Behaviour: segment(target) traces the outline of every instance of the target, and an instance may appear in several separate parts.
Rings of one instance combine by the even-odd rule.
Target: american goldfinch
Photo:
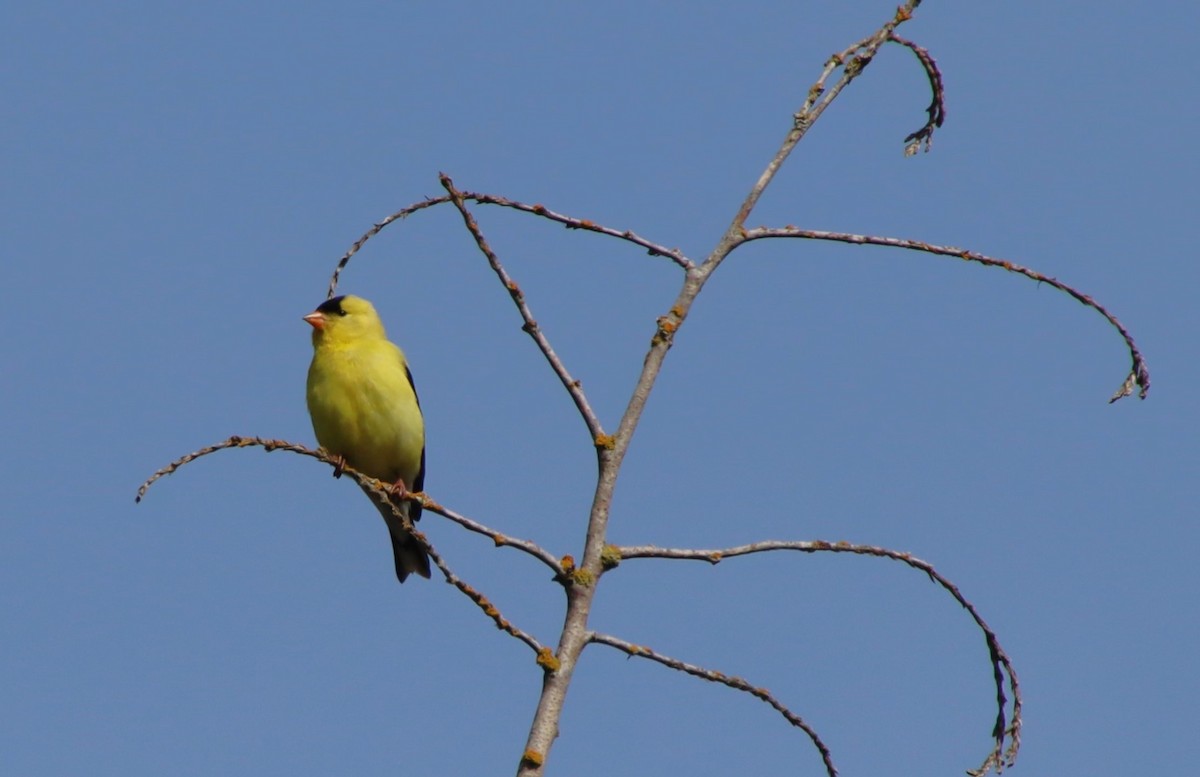
[[[313,327],[312,338],[314,353],[307,377],[307,404],[318,443],[330,454],[341,457],[347,465],[366,475],[391,484],[400,484],[412,491],[423,491],[425,471],[424,420],[403,351],[388,340],[381,321],[370,301],[354,296],[338,296],[325,301],[303,319]],[[420,544],[407,532],[386,501],[366,490],[387,524],[393,545],[396,575],[402,584],[410,573],[430,578],[429,559]],[[422,507],[417,503],[406,502],[400,508],[413,522],[419,519]]]

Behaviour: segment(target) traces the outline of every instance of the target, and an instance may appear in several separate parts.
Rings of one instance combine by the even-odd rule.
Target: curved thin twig
[[[946,117],[944,84],[940,70],[929,51],[910,40],[900,37],[893,32],[889,34],[888,40],[909,48],[918,59],[924,69],[929,82],[932,94],[930,105],[926,109],[928,119],[924,126],[906,137],[904,141],[907,145],[905,151],[906,155],[911,156],[923,145],[926,152],[930,150],[934,131],[943,125]]]
[[[649,255],[666,257],[685,270],[694,267],[694,263],[677,248],[670,248],[644,238],[630,230],[621,230],[604,226],[588,219],[574,217],[559,213],[539,204],[527,204],[500,196],[474,192],[461,192],[462,199],[486,205],[495,205],[535,215],[562,224],[567,228],[593,232],[626,241],[645,249]],[[333,298],[342,272],[350,260],[362,247],[365,243],[395,221],[404,219],[416,212],[453,201],[449,194],[435,198],[428,198],[401,209],[379,221],[357,239],[339,260],[332,274],[327,291],[327,298]]]
[[[204,456],[226,449],[235,448],[260,447],[267,451],[283,450],[317,459],[336,468],[340,466],[343,473],[365,489],[371,490],[371,484],[379,482],[358,472],[320,449],[315,450],[299,444],[291,443],[285,440],[234,435],[221,442],[207,446],[178,458],[154,473],[138,488],[134,502],[140,502],[151,486],[160,479],[175,472],[181,467]],[[513,547],[541,561],[559,577],[565,573],[558,558],[532,541],[509,536],[450,510],[422,492],[405,492],[401,498],[420,502],[423,508],[459,524],[470,531],[489,537],[499,547]]]
[[[604,226],[590,220],[573,217],[556,212],[540,204],[528,204],[495,195],[473,192],[462,192],[463,199],[485,204],[501,206],[536,215],[562,224],[568,229],[584,230],[612,237],[632,243],[647,250],[648,255],[666,257],[686,271],[694,266],[694,262],[685,255],[677,248],[669,248],[646,239],[629,230],[620,230]]]
[[[1150,388],[1150,376],[1147,365],[1131,334],[1115,316],[1093,298],[1056,279],[1012,262],[956,247],[936,245],[916,240],[804,229],[788,226],[781,228],[762,227],[746,230],[742,242],[772,238],[797,238],[823,240],[854,244],[884,246],[953,257],[991,267],[997,267],[1050,286],[1069,295],[1082,304],[1095,310],[1115,328],[1124,340],[1131,357],[1132,366],[1123,383],[1109,400],[1110,404],[1133,393],[1135,385],[1140,387],[1139,398],[1145,399]]]
[[[592,632],[589,638],[590,643],[607,645],[623,652],[632,657],[645,658],[679,671],[750,694],[769,705],[782,715],[791,725],[802,730],[810,739],[820,754],[829,777],[836,777],[838,773],[832,761],[832,753],[813,728],[799,716],[794,713],[771,694],[766,688],[754,686],[740,677],[732,676],[685,662],[657,652],[648,647],[628,642],[607,634]]]
[[[534,637],[511,623],[485,596],[466,583],[451,570],[423,533],[416,529],[400,505],[405,499],[419,501],[433,512],[444,515],[446,510],[422,494],[405,491],[362,474],[347,465],[338,457],[331,456],[322,450],[316,450],[281,440],[255,437],[232,436],[222,442],[202,448],[179,458],[157,471],[139,487],[135,502],[140,502],[152,484],[194,460],[221,450],[246,447],[262,447],[267,451],[284,450],[315,458],[330,465],[355,482],[375,501],[386,502],[405,527],[435,562],[447,581],[472,601],[501,630],[526,644],[536,653],[541,654],[545,649]],[[534,544],[523,541],[518,544],[511,541],[502,543],[525,551],[545,562],[549,554]],[[550,566],[561,572],[561,565],[550,556]],[[486,529],[480,532],[496,538],[499,534]]]
[[[284,440],[256,437],[247,437],[234,435],[221,442],[201,448],[178,458],[155,472],[139,486],[135,498],[135,503],[140,503],[151,486],[160,479],[173,473],[183,466],[195,460],[218,451],[231,448],[262,447],[268,452],[276,450],[285,450],[302,455],[309,456],[333,465],[337,464],[325,452],[310,449],[305,446],[288,442]]]
[[[943,576],[930,564],[907,553],[881,547],[844,542],[768,540],[721,549],[691,549],[663,548],[649,545],[617,547],[621,559],[651,558],[704,561],[714,565],[727,558],[774,551],[851,553],[893,559],[923,572],[965,609],[984,635],[993,669],[996,692],[997,714],[992,734],[995,744],[981,769],[1008,767],[1015,762],[1020,740],[1022,701],[1018,679],[1010,659],[1001,646],[997,637],[971,602],[967,600],[955,584]],[[1011,722],[1006,723],[1007,699],[1005,688],[1005,673],[1013,697]]]
[[[331,277],[327,292],[327,298],[333,298],[342,271],[347,265],[351,257],[371,238],[395,221],[405,218],[415,212],[450,201],[448,197],[428,198],[422,201],[406,207],[386,217],[372,226],[368,231],[358,238],[346,253],[340,258]]]

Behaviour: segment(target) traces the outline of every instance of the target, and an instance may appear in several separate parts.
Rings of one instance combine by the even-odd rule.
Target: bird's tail
[[[410,573],[414,573],[429,580],[431,574],[429,557],[425,551],[412,535],[401,526],[389,526],[394,554],[395,570],[398,579],[402,584]]]
[[[389,501],[369,490],[363,489],[379,511],[388,527],[393,549],[396,575],[400,583],[404,583],[408,575],[414,573],[429,580],[431,574],[429,557],[418,541],[405,529],[401,520],[393,511]],[[400,509],[414,521],[420,518],[421,506],[411,502],[406,502],[400,505]]]

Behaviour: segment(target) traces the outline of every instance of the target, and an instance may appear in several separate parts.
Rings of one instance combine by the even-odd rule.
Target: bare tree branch
[[[462,200],[503,207],[530,214],[562,224],[568,229],[588,231],[626,241],[645,249],[652,256],[665,256],[685,270],[692,268],[695,264],[677,248],[669,248],[642,237],[630,230],[621,230],[601,225],[588,219],[569,216],[554,211],[539,204],[527,204],[500,196],[473,192],[460,192]],[[327,299],[334,296],[341,274],[351,259],[367,241],[395,222],[406,218],[416,212],[452,202],[452,196],[446,195],[435,198],[429,198],[405,207],[376,223],[353,243],[349,250],[340,258],[331,277],[327,292]]]
[[[358,472],[337,457],[331,456],[323,450],[316,450],[282,440],[234,435],[219,443],[207,446],[178,458],[154,473],[138,488],[135,501],[139,503],[154,483],[189,463],[212,453],[233,448],[260,447],[267,451],[283,450],[317,459],[353,480],[376,503],[386,503],[435,562],[447,580],[479,607],[500,629],[528,645],[538,654],[546,650],[536,639],[507,620],[489,600],[459,578],[447,565],[423,533],[416,529],[400,506],[406,500],[418,501],[426,508],[472,530],[492,537],[498,546],[509,546],[523,551],[547,564],[560,578],[563,574],[562,565],[549,553],[532,542],[510,538],[447,510],[422,493],[404,491]]]
[[[387,507],[401,522],[403,527],[422,547],[443,574],[445,580],[470,599],[501,630],[528,645],[539,656],[545,649],[535,638],[506,619],[494,604],[485,596],[464,581],[452,571],[424,533],[420,532],[402,507],[404,502],[410,500],[428,503],[418,492],[411,492],[395,484],[389,484],[374,478],[365,476],[346,465],[339,459],[333,459],[334,464],[339,468],[334,472],[349,476],[357,483],[377,507]]]
[[[559,558],[532,541],[514,537],[487,526],[447,508],[433,500],[428,495],[418,494],[410,494],[410,498],[420,502],[424,509],[440,515],[472,532],[488,537],[499,547],[511,547],[525,552],[541,561],[552,570],[556,579],[566,575]]]
[[[474,238],[478,247],[514,302],[524,322],[523,330],[532,337],[574,402],[589,431],[594,444],[605,436],[602,425],[588,401],[579,381],[573,378],[533,317],[520,288],[507,272],[488,243],[472,214],[466,207],[462,193],[457,190],[449,176],[443,173],[439,175],[439,180],[449,193],[451,199],[463,218],[465,226]]]
[[[783,704],[765,688],[754,686],[742,678],[728,675],[658,653],[647,646],[631,643],[610,635],[592,632],[589,642],[606,645],[617,649],[632,657],[644,658],[710,682],[716,683],[750,694],[774,708],[793,726],[802,730],[809,738],[820,754],[829,777],[836,777],[838,773],[832,761],[832,753],[812,727]]]
[[[741,242],[772,238],[800,238],[841,242],[853,244],[886,246],[957,258],[1004,270],[1050,286],[1069,295],[1082,304],[1098,312],[1115,328],[1124,340],[1132,361],[1131,369],[1121,386],[1109,400],[1110,404],[1132,393],[1135,385],[1140,387],[1139,397],[1144,400],[1150,388],[1150,375],[1146,363],[1131,334],[1115,316],[1090,296],[1056,279],[1015,263],[960,248],[932,244],[917,240],[802,229],[791,226],[780,228],[759,227],[745,231]]]
[[[406,207],[386,217],[375,224],[354,243],[338,262],[332,275],[327,290],[327,298],[333,298],[342,272],[353,255],[357,253],[366,242],[392,223],[405,218],[415,212],[450,201],[448,197],[440,198],[429,198]]]
[[[180,457],[158,470],[139,486],[135,498],[135,503],[140,503],[151,486],[160,479],[173,473],[183,466],[202,457],[224,449],[251,447],[262,447],[268,452],[276,450],[286,450],[298,454],[312,457],[335,466],[333,459],[321,451],[313,450],[301,445],[290,443],[284,440],[255,437],[247,437],[234,435],[219,443],[203,447],[193,452]]]
[[[604,226],[591,220],[573,217],[558,213],[539,204],[527,204],[496,195],[472,192],[462,192],[463,199],[476,201],[481,204],[497,205],[536,215],[562,224],[568,228],[593,232],[626,241],[643,248],[652,256],[662,256],[670,259],[685,271],[694,267],[694,263],[677,248],[669,248],[644,238],[629,230],[620,230]]]
[[[795,147],[828,107],[847,86],[864,71],[879,50],[891,37],[895,28],[909,19],[921,0],[909,0],[896,9],[896,14],[875,33],[834,55],[827,61],[821,74],[809,90],[805,102],[793,117],[793,125],[775,155],[752,188],[734,218],[726,234],[726,240],[731,239],[739,233],[762,195]],[[719,263],[728,252],[728,248],[722,250],[723,241],[705,263]],[[833,85],[827,89],[825,83],[840,67],[841,75]]]
[[[1015,761],[1020,740],[1022,701],[1018,679],[1010,659],[1001,646],[997,637],[974,606],[951,581],[943,576],[930,564],[907,553],[876,546],[844,542],[768,540],[721,549],[698,549],[664,548],[648,545],[616,547],[621,559],[649,558],[704,561],[714,565],[727,558],[774,551],[849,553],[892,559],[923,572],[964,608],[984,635],[992,665],[996,691],[997,713],[992,735],[995,743],[982,768],[1011,766]],[[1008,701],[1005,690],[1005,674],[1012,694],[1012,720],[1006,723]],[[1005,749],[1006,740],[1010,745]]]
[[[181,457],[155,472],[137,490],[135,502],[140,502],[150,487],[158,480],[173,473],[185,464],[212,453],[231,448],[262,447],[268,452],[275,450],[283,450],[315,458],[334,467],[341,467],[342,471],[365,488],[372,480],[323,451],[277,439],[239,436],[234,435],[219,443],[205,447]],[[499,547],[512,547],[540,560],[558,576],[565,574],[559,559],[532,541],[511,536],[475,521],[444,506],[423,492],[406,492],[404,498],[419,502],[423,508],[456,523],[473,532],[489,537]]]

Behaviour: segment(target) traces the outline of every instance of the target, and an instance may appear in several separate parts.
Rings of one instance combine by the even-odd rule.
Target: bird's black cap
[[[336,314],[340,316],[345,316],[346,312],[342,307],[342,302],[346,297],[342,295],[327,300],[316,308],[317,312],[325,314]]]

